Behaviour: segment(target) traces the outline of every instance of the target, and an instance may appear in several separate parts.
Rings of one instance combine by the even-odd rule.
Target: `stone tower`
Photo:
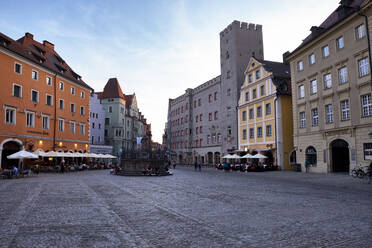
[[[240,92],[240,88],[244,80],[244,72],[252,55],[253,57],[260,59],[264,58],[263,46],[262,25],[248,24],[244,22],[234,21],[220,33],[220,50],[221,72],[221,120],[220,127],[223,141],[222,142],[221,152],[225,154],[230,150],[238,149],[237,108]]]

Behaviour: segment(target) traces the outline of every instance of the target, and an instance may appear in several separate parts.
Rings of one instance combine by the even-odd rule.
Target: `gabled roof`
[[[7,36],[0,32],[0,47],[15,53],[20,56],[29,60],[36,64],[49,70],[79,85],[88,89],[94,90],[82,80],[80,76],[73,71],[69,66],[58,54],[54,49],[54,45],[47,41],[41,43],[33,39],[33,34],[27,33],[21,38],[16,41]]]
[[[117,79],[118,78],[110,78],[104,88],[103,92],[98,93],[100,99],[111,98],[122,98],[120,99],[126,100],[124,95],[122,91],[119,83]]]
[[[249,71],[256,70],[257,68],[262,66],[267,72],[271,72],[272,74],[271,76],[273,84],[274,84],[277,90],[278,91],[276,91],[278,95],[291,95],[291,87],[290,72],[290,68],[289,63],[284,63],[265,60],[261,60],[254,57],[251,57],[246,70],[245,69],[245,73],[246,75]],[[248,82],[245,82],[242,87],[246,87],[248,84]],[[255,63],[255,65],[252,64]]]
[[[357,12],[363,1],[364,0],[341,0],[340,5],[337,9],[332,12],[327,18],[319,27],[315,26],[311,27],[311,34],[306,37],[303,41],[291,54],[295,53],[296,52],[303,47],[321,35],[326,32],[334,26],[342,21],[354,13]]]
[[[133,96],[135,95],[125,95],[126,107],[127,108],[129,108],[130,105],[132,105]]]
[[[256,58],[255,59],[262,64],[266,71],[272,72],[274,77],[289,78],[290,78],[290,68],[289,64],[278,62],[271,61],[265,60],[260,60]]]
[[[126,107],[127,108],[131,107],[129,106],[133,106],[137,107],[137,104],[136,97],[135,93],[131,95],[125,95]]]

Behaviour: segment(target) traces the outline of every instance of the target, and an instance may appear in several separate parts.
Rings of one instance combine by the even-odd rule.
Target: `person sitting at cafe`
[[[18,174],[18,168],[14,166],[13,168],[13,172],[14,176],[17,176]]]
[[[152,174],[152,170],[151,166],[149,166],[146,171],[147,175],[151,175]]]

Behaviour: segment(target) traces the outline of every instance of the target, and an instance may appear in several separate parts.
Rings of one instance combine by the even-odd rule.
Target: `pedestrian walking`
[[[307,159],[306,159],[304,164],[306,173],[308,173],[309,165],[309,163]]]
[[[201,168],[202,164],[203,163],[199,162],[198,167],[199,167],[199,171],[201,171]]]
[[[197,161],[195,161],[194,166],[195,170],[197,170],[197,165],[198,167]]]
[[[39,174],[39,164],[36,164],[35,169],[35,174]]]
[[[63,159],[61,162],[61,166],[60,167],[61,173],[64,173],[65,166],[64,165],[65,161]]]
[[[13,168],[13,175],[17,177],[18,175],[18,169],[15,165]]]
[[[173,163],[173,169],[176,169],[176,164],[174,160]]]

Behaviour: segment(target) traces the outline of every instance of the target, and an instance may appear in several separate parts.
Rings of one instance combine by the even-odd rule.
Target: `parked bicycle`
[[[352,177],[354,178],[359,177],[357,178],[362,178],[369,172],[366,172],[364,168],[368,168],[370,166],[363,166],[359,165],[359,167],[354,168],[351,173]]]
[[[360,166],[356,168],[353,169],[351,175],[352,173],[352,177],[356,178],[357,177],[361,179],[365,178],[369,181],[368,182],[369,185],[372,181],[372,163],[371,161],[371,165],[367,166]],[[365,169],[366,168],[368,169]]]

